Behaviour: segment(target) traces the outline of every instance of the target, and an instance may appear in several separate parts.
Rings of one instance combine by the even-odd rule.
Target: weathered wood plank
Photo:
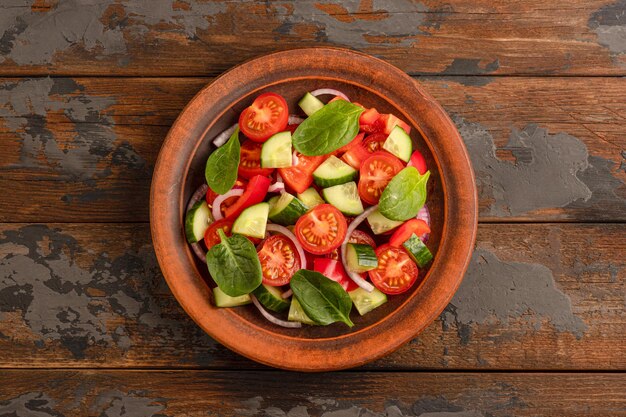
[[[552,416],[626,416],[625,406],[626,377],[622,374],[560,374],[392,373],[360,373],[348,372],[312,375],[292,373],[188,371],[9,371],[0,376],[0,413],[6,415],[50,417],[55,416],[207,416],[267,416],[300,417],[316,416],[327,417],[419,417]]]
[[[209,79],[158,78],[154,79],[82,78],[39,78],[0,81],[0,162],[0,187],[13,190],[0,201],[0,222],[147,221],[150,177],[162,141],[181,108]],[[470,151],[478,181],[482,221],[515,220],[626,221],[626,123],[626,78],[580,78],[466,77],[432,78],[424,77],[419,80],[444,106],[453,117]]]
[[[529,74],[624,75],[626,67],[624,40],[624,3],[618,0],[571,1],[554,4],[533,0],[518,3],[460,0],[451,2],[434,0],[319,2],[313,0],[260,2],[247,0],[203,1],[100,1],[95,3],[63,2],[56,0],[7,0],[0,7],[0,75],[37,75],[48,74],[71,75],[215,75],[240,62],[282,48],[322,45],[341,46],[360,50],[383,58],[412,74]]]
[[[479,227],[477,249],[462,286],[445,312],[415,340],[387,357],[369,365],[368,369],[571,369],[606,370],[626,369],[626,327],[624,295],[626,291],[626,224],[486,224]],[[188,318],[171,295],[160,273],[151,247],[148,226],[144,224],[61,224],[39,225],[1,224],[0,229],[0,355],[3,367],[167,367],[247,368],[257,366],[212,341]]]

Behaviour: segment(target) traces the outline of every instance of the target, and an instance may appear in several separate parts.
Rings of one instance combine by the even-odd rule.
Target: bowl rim
[[[283,369],[305,371],[324,371],[344,369],[361,365],[379,358],[397,349],[419,333],[436,319],[454,295],[470,262],[476,237],[478,208],[476,186],[471,162],[464,144],[453,122],[440,105],[412,78],[396,67],[375,57],[343,48],[314,47],[279,51],[249,60],[230,69],[203,87],[185,107],[172,126],[161,148],[154,169],[150,195],[150,226],[155,253],[164,276],[173,294],[190,317],[215,340],[242,355],[258,362]],[[243,96],[273,84],[301,78],[332,79],[357,85],[383,97],[401,111],[401,116],[421,133],[439,168],[444,204],[444,219],[440,249],[421,286],[390,314],[378,321],[348,334],[318,339],[303,338],[274,333],[242,318],[230,309],[219,309],[211,305],[212,293],[202,278],[182,232],[183,201],[184,187],[192,157],[210,128]],[[269,79],[266,68],[272,69]],[[300,73],[294,76],[294,66]]]

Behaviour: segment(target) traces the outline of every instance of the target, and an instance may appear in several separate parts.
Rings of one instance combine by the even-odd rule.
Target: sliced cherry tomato
[[[363,231],[359,230],[354,230],[356,231],[353,231],[348,241],[349,243],[353,243],[366,244],[371,246],[375,249],[376,248],[376,244],[373,238],[367,233]]]
[[[339,251],[340,250],[336,249],[331,252],[325,255],[324,257],[330,259],[335,260],[339,260],[340,258]]]
[[[373,133],[364,138],[362,142],[357,146],[356,144],[347,150],[342,157],[343,160],[354,168],[359,169],[363,163],[363,161],[369,157],[372,153],[377,151],[388,152],[383,149],[383,145],[387,137],[387,135],[380,133]]]
[[[371,153],[378,151],[384,151],[383,148],[384,143],[386,140],[388,135],[381,133],[374,133],[365,137],[363,144],[367,151]]]
[[[404,168],[399,159],[386,152],[376,152],[364,161],[360,168],[360,177],[358,185],[359,194],[362,200],[369,204],[377,204],[384,189],[394,176]]]
[[[360,115],[359,120],[359,124],[360,126],[367,125],[372,126],[377,121],[380,116],[380,114],[375,108],[371,108],[366,110]]]
[[[275,170],[272,168],[261,168],[260,157],[263,144],[254,142],[250,140],[247,140],[242,143],[240,150],[240,163],[238,167],[238,172],[239,176],[249,179],[257,175],[268,176]]]
[[[285,130],[289,131],[293,134],[299,125],[300,124],[288,124],[285,129]]]
[[[430,233],[430,228],[427,223],[423,220],[419,219],[411,219],[406,222],[396,229],[390,239],[389,242],[390,245],[396,247],[402,247],[402,244],[410,238],[412,234],[416,234],[419,237],[426,233]]]
[[[375,123],[371,125],[364,124],[360,124],[359,127],[360,132],[366,133],[367,134],[380,133],[379,127],[377,123]]]
[[[244,192],[233,205],[224,210],[226,218],[233,218],[237,216],[246,208],[263,201],[268,191],[271,181],[269,178],[261,175],[257,175],[250,180]]]
[[[352,141],[338,149],[332,154],[340,155],[344,153],[357,146],[360,146],[363,141],[364,135],[364,133],[359,133]]]
[[[231,231],[234,221],[234,220],[225,219],[221,219],[217,221],[209,225],[209,226],[205,233],[204,240],[205,244],[208,249],[221,242],[221,240],[218,234],[218,230],[222,229],[227,236],[231,236]]]
[[[416,264],[409,256],[405,250],[386,244],[377,248],[375,252],[378,258],[378,267],[368,272],[372,283],[381,291],[386,294],[399,294],[405,292],[414,284],[417,279],[419,270]]]
[[[282,235],[273,235],[263,241],[258,250],[258,254],[262,269],[263,283],[272,286],[277,286],[286,285],[291,279],[295,272],[299,270],[301,265],[298,253],[294,245],[289,239]]]
[[[294,233],[305,250],[314,254],[327,254],[338,248],[344,240],[347,229],[347,223],[345,218],[339,210],[330,204],[320,204],[299,218],[295,227]]]
[[[414,166],[418,171],[422,175],[426,173],[428,169],[426,163],[424,156],[418,151],[414,151],[410,158],[410,165]]]
[[[316,258],[314,261],[314,271],[318,272],[330,279],[338,283],[347,291],[352,291],[358,287],[348,275],[340,261],[327,258]]]
[[[387,135],[390,135],[392,129],[397,125],[404,129],[406,133],[410,133],[411,128],[408,124],[395,116],[391,114],[382,114],[378,119],[375,124],[376,124],[376,130],[380,131]]]
[[[279,168],[278,171],[286,184],[294,191],[298,193],[301,193],[311,186],[313,179],[313,172],[326,158],[326,156],[306,156],[296,152],[296,160],[294,165],[288,168]]]
[[[239,119],[239,128],[244,135],[255,142],[264,142],[276,133],[285,130],[288,122],[289,111],[286,101],[282,96],[274,93],[265,93],[258,96],[251,105],[242,112]]]
[[[362,143],[358,145],[351,148],[341,156],[342,160],[354,168],[359,169],[363,161],[368,158],[371,154],[363,145]]]

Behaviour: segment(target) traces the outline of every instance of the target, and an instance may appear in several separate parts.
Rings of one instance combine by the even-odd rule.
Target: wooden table
[[[321,1],[122,1],[2,0],[0,8],[0,252],[0,416],[135,416],[164,415],[460,417],[554,415],[626,416],[626,120],[626,3],[622,0],[523,1]],[[479,186],[480,220],[476,250],[462,287],[441,317],[416,339],[384,359],[347,372],[311,375],[276,371],[244,359],[209,339],[182,311],[164,283],[152,250],[148,221],[148,197],[151,173],[163,138],[182,107],[202,86],[231,66],[276,49],[313,45],[347,46],[383,58],[416,77],[453,117],[470,151]]]

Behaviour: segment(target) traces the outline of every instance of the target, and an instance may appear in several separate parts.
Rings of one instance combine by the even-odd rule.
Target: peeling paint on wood
[[[479,247],[473,254],[472,260],[462,283],[442,317],[444,327],[451,323],[456,323],[462,345],[468,343],[472,324],[497,323],[505,323],[525,317],[529,325],[538,331],[546,320],[558,331],[568,331],[581,338],[588,326],[573,313],[570,299],[556,287],[552,273],[548,268],[540,264],[516,262],[504,262],[491,252]]]
[[[41,392],[29,392],[7,400],[0,398],[0,416],[25,417],[63,417],[65,415],[55,410],[56,401],[52,400],[49,396]]]
[[[542,415],[605,417],[622,414],[624,381],[618,374],[576,373],[529,374],[523,373],[415,373],[347,372],[310,375],[282,372],[276,372],[148,371],[9,371],[7,380],[0,386],[0,414],[6,404],[14,404],[17,397],[42,398],[41,406],[48,406],[50,410],[40,414],[23,414],[36,417],[65,416],[153,416],[157,417],[174,416],[310,417],[503,417],[513,415],[523,417]]]
[[[44,79],[29,79],[17,82],[7,82],[0,85],[0,100],[6,105],[0,108],[0,118],[6,127],[17,133],[22,140],[19,163],[0,167],[0,170],[31,168],[40,170],[51,169],[64,180],[87,180],[107,177],[111,174],[110,170],[100,168],[101,162],[107,158],[111,160],[111,164],[135,171],[146,170],[145,160],[135,152],[127,142],[117,143],[112,118],[103,112],[115,103],[112,99],[84,94],[82,86],[69,79],[42,78]],[[47,116],[53,112],[61,112],[74,127],[76,135],[70,146],[59,143],[47,126]]]
[[[374,0],[370,2],[365,2],[354,0],[331,3],[317,3],[310,0],[306,0],[280,6],[286,14],[281,25],[275,30],[281,35],[294,35],[298,33],[296,27],[307,26],[312,26],[315,39],[339,45],[343,45],[359,48],[366,48],[371,46],[404,47],[411,46],[415,41],[415,36],[421,34],[427,34],[419,28],[426,24],[427,7],[420,3],[408,0],[393,1],[381,0]]]
[[[512,162],[499,159],[496,153],[496,148],[492,135],[478,123],[472,123],[459,116],[453,118],[467,146],[476,175],[480,199],[491,203],[481,211],[483,215],[502,217],[526,214],[543,208],[588,206],[595,193],[604,194],[610,193],[618,201],[623,199],[617,194],[617,189],[623,186],[623,182],[611,174],[612,162],[596,157],[590,156],[584,143],[575,137],[562,132],[551,134],[545,129],[530,123],[521,130],[513,129],[506,146],[499,149],[511,151],[516,161]]]
[[[459,1],[453,3],[409,0],[291,1],[256,2],[249,0],[153,0],[84,2],[79,0],[41,2],[33,0],[5,0],[0,7],[0,73],[6,75],[83,74],[176,75],[215,75],[249,58],[273,51],[278,47],[296,47],[306,45],[335,45],[362,50],[390,61],[412,74],[439,73],[454,61],[479,59],[487,64],[497,59],[499,74],[604,74],[623,75],[626,67],[623,58],[623,24],[612,17],[623,11],[623,1],[602,0],[593,2],[575,1],[547,6],[539,0],[528,1],[513,7],[506,3]],[[470,65],[468,69],[483,73],[483,68]],[[180,60],[181,49],[190,59]]]
[[[78,46],[89,52],[93,52],[97,61],[108,56],[118,56],[120,66],[127,65],[128,53],[127,36],[141,41],[149,30],[158,25],[164,25],[168,31],[182,34],[189,38],[195,38],[197,29],[207,29],[216,14],[225,12],[226,4],[222,2],[188,3],[189,8],[175,7],[172,0],[139,0],[121,3],[105,2],[86,3],[79,0],[71,0],[59,2],[46,12],[34,11],[21,0],[9,0],[9,4],[4,3],[1,8],[0,21],[0,64],[7,59],[19,65],[42,65],[54,62],[55,55],[68,51]]]
[[[134,391],[124,392],[117,390],[106,391],[99,393],[95,400],[91,411],[101,417],[120,417],[124,416],[131,417],[141,417],[166,416],[160,412],[166,408],[167,399],[161,398],[150,398],[146,396],[150,394],[144,391]]]
[[[54,173],[59,180],[91,183],[95,187],[92,181],[111,177],[113,168],[128,171],[129,175],[148,176],[149,168],[146,162],[132,147],[128,142],[117,140],[112,117],[105,112],[116,102],[110,98],[86,94],[83,87],[71,79],[42,78],[0,83],[0,99],[5,105],[0,108],[0,121],[5,127],[19,136],[21,140],[19,158],[18,162],[0,165],[0,172],[27,170],[41,172]],[[67,143],[56,137],[49,125],[49,117],[57,112],[61,113],[74,132],[71,142]],[[75,198],[80,202],[92,201],[108,197],[107,193],[101,191],[91,194],[66,194],[61,200],[70,204]]]
[[[608,48],[613,56],[616,57],[626,53],[626,0],[619,0],[615,2],[605,5],[592,14],[588,22],[589,27],[597,34],[599,43]],[[622,66],[626,66],[626,63],[622,62]],[[616,60],[619,66],[620,61]]]
[[[214,342],[194,326],[181,327],[181,323],[162,314],[163,302],[172,302],[158,297],[158,291],[168,293],[149,242],[143,241],[120,255],[112,256],[104,252],[95,257],[91,265],[83,266],[77,262],[85,248],[71,236],[42,225],[29,225],[14,231],[5,231],[0,241],[0,322],[14,319],[13,312],[19,313],[23,321],[35,339],[31,341],[43,349],[47,349],[50,343],[59,343],[77,360],[86,358],[92,349],[110,349],[123,353],[130,349],[133,343],[132,329],[143,328],[154,336],[169,340],[183,349],[196,344],[209,348]]]

